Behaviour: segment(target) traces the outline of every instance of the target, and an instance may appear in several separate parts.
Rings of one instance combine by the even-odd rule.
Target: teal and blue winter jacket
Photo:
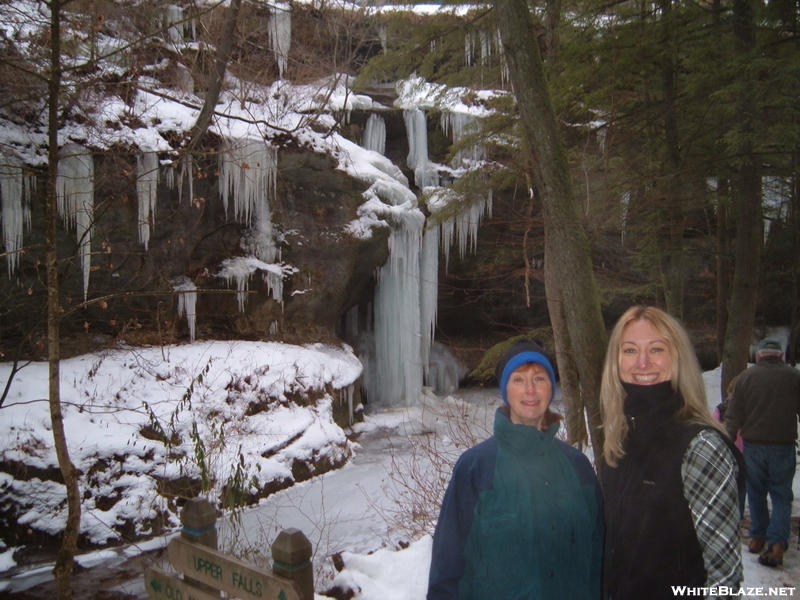
[[[558,422],[545,432],[530,426],[513,424],[501,407],[495,415],[493,436],[463,453],[456,464],[444,498],[434,537],[427,600],[595,600],[600,598],[603,542],[603,512],[601,491],[591,464],[583,453],[555,437],[559,427]]]

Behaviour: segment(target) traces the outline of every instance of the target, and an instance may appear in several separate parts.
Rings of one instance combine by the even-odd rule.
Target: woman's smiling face
[[[621,382],[643,385],[650,385],[663,382],[671,379],[673,362],[672,353],[668,341],[656,331],[648,320],[642,319],[629,323],[623,330],[621,338],[619,365]]]
[[[536,363],[525,363],[511,373],[506,388],[506,394],[510,411],[510,418],[513,423],[531,426],[539,427],[553,394],[553,386],[546,368]]]

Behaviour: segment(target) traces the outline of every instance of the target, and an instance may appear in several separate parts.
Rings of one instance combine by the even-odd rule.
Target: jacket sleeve
[[[427,600],[457,600],[459,583],[465,569],[464,549],[473,521],[473,516],[480,492],[491,484],[493,473],[493,460],[490,467],[485,460],[477,460],[475,448],[462,454],[455,466],[452,476],[445,493],[433,539],[432,556],[429,577]]]
[[[684,456],[681,471],[683,482],[683,492],[690,508],[697,535],[703,554],[704,564],[707,574],[706,587],[726,586],[737,591],[743,579],[739,525],[738,495],[736,482],[738,467],[730,450],[717,432],[709,429],[701,432],[691,442]]]

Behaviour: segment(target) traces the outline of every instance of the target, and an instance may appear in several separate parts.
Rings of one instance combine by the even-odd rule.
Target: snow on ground
[[[303,347],[263,342],[199,342],[185,345],[116,350],[64,360],[61,364],[61,400],[71,459],[81,474],[83,505],[81,532],[95,544],[127,540],[124,533],[133,525],[136,534],[151,535],[152,520],[167,519],[167,527],[178,525],[173,495],[187,492],[179,483],[188,479],[196,486],[205,481],[209,496],[219,496],[222,487],[237,479],[246,493],[258,494],[275,482],[294,480],[293,467],[303,461],[313,474],[313,463],[326,456],[332,465],[345,463],[352,451],[342,429],[333,421],[334,390],[346,390],[361,375],[362,366],[349,347],[336,348],[316,344]],[[0,414],[0,459],[6,466],[0,474],[0,489],[7,503],[12,498],[21,508],[17,525],[54,536],[63,529],[66,513],[62,485],[53,480],[58,469],[50,428],[47,363],[27,363],[13,380]],[[0,552],[15,544],[15,532],[0,530]],[[7,381],[11,363],[0,364],[0,381]]]
[[[462,390],[455,397],[433,400],[429,392],[417,407],[388,409],[371,412],[348,433],[357,435],[353,459],[344,467],[272,495],[239,514],[237,519],[219,519],[220,549],[239,553],[254,562],[264,561],[262,549],[269,546],[280,530],[296,526],[308,536],[315,549],[316,600],[325,600],[321,593],[335,586],[357,589],[356,600],[422,600],[425,595],[432,538],[424,533],[410,534],[416,524],[407,519],[407,510],[420,500],[407,494],[401,480],[402,473],[436,476],[435,463],[449,461],[474,440],[487,436],[499,397],[496,390]],[[774,570],[760,566],[746,548],[747,537],[744,533],[742,548],[745,573],[746,598],[768,596],[771,589],[796,586],[800,578],[800,549],[793,540],[783,566]],[[144,543],[87,554],[79,559],[85,567],[112,563],[165,545],[170,535]],[[0,592],[19,591],[49,576],[50,564],[35,571],[15,572],[0,581]],[[720,377],[719,369],[704,374],[712,408],[716,401]],[[142,577],[118,585],[115,589],[145,599]],[[795,480],[794,515],[800,514],[800,474]],[[338,553],[345,566],[339,573],[333,569],[331,557]],[[12,566],[7,553],[0,555],[0,574]],[[472,426],[452,428],[451,422],[475,423]],[[22,387],[36,391],[35,381]],[[784,595],[793,594],[795,590],[785,588]],[[397,523],[406,519],[405,529]]]

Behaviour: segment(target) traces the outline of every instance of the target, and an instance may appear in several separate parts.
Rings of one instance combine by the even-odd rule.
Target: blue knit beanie
[[[512,372],[519,367],[528,363],[537,363],[546,369],[550,377],[553,391],[550,400],[551,402],[555,392],[555,386],[557,379],[551,362],[544,350],[540,345],[532,341],[523,339],[516,342],[510,348],[499,360],[496,369],[496,373],[500,388],[500,392],[504,403],[508,405],[506,389],[508,381]]]

